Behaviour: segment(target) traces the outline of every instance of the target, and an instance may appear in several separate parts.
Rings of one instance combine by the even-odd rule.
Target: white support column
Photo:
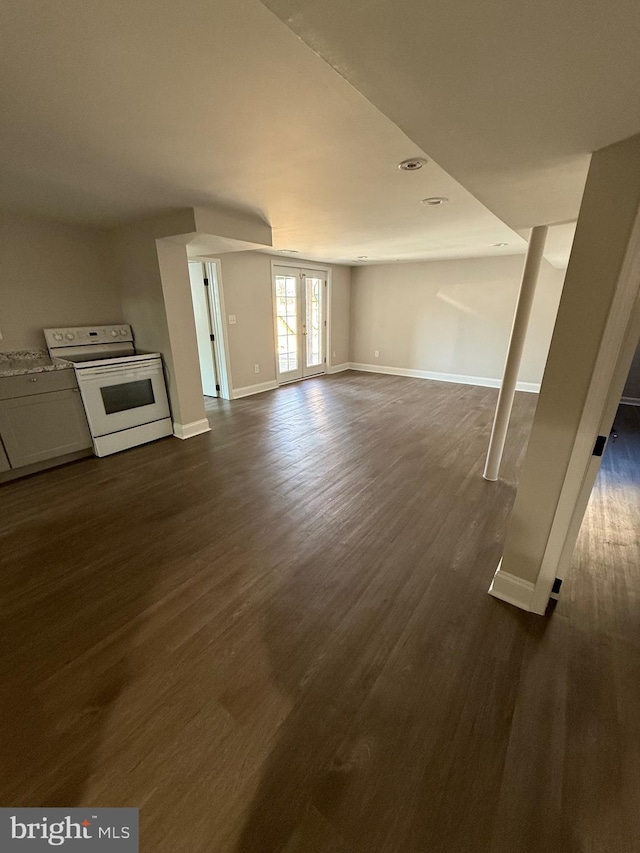
[[[548,226],[535,226],[531,232],[511,334],[502,383],[498,399],[483,477],[490,481],[497,481],[506,437],[514,399],[518,374],[522,357],[528,325],[548,230]]]

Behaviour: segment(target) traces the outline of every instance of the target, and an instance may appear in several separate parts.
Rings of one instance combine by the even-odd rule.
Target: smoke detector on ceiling
[[[506,247],[510,244],[506,242],[499,242],[497,243],[492,244],[492,246],[498,248]]]
[[[422,199],[420,203],[427,206],[436,206],[441,205],[449,201],[449,199],[445,197],[427,197],[429,198]]]
[[[422,168],[427,162],[427,160],[423,158],[415,157],[417,158],[409,158],[404,160],[399,163],[398,168],[404,171],[416,171]]]

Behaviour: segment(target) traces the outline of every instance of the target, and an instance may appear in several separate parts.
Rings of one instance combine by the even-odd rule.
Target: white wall
[[[276,380],[274,330],[272,296],[271,261],[283,264],[283,258],[256,252],[239,252],[220,255],[225,305],[232,383],[234,390]],[[327,265],[332,271],[332,335],[331,350],[336,352],[336,358],[331,360],[335,365],[348,361],[349,341],[349,307],[350,267]],[[228,315],[236,315],[236,325],[228,325]],[[254,372],[254,364],[260,365],[259,375]],[[304,260],[300,259],[300,266],[304,267]]]
[[[41,218],[27,217],[0,210],[0,326],[3,336],[0,347],[3,351],[47,348],[41,330],[48,327],[118,323],[125,321],[107,235],[96,229],[76,227]]]
[[[524,260],[524,256],[502,257],[359,267],[353,270],[351,294],[351,363],[501,380]],[[564,272],[553,268],[545,260],[542,267],[519,378],[521,382],[540,383],[543,372],[563,283]],[[374,350],[379,350],[380,357],[375,359]]]

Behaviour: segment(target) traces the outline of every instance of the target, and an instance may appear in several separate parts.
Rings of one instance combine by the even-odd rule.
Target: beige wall
[[[71,226],[44,219],[21,216],[0,211],[0,329],[3,335],[0,347],[3,351],[22,349],[46,349],[41,329],[48,327],[118,323],[124,320],[117,281],[107,235],[99,230]]]
[[[344,266],[333,266],[332,271],[331,321],[330,361],[327,362],[332,366],[342,365],[350,361],[350,341],[352,268]]]
[[[137,348],[144,352],[160,352],[163,357],[173,421],[184,425],[200,421],[205,418],[196,341],[185,244],[167,239],[156,240],[156,235],[176,234],[193,229],[192,212],[184,210],[153,219],[130,223],[111,232],[111,243],[121,290],[124,320],[133,327]]]
[[[499,380],[502,374],[524,260],[523,256],[503,257],[360,267],[354,270],[351,297],[351,362],[356,363]],[[545,260],[542,267],[519,378],[523,382],[538,384],[541,380],[565,273],[553,268]],[[374,350],[380,350],[380,357],[375,359]]]
[[[226,314],[228,346],[232,388],[236,389],[275,380],[275,359],[271,288],[271,271],[269,255],[253,252],[221,254],[221,270]],[[228,325],[228,315],[236,315],[236,325]],[[260,369],[258,375],[254,371],[254,364],[258,364]]]
[[[166,313],[155,240],[143,230],[136,227],[131,226],[118,229],[112,233],[112,244],[121,290],[121,295],[124,318],[133,328],[136,346],[141,352],[159,352],[163,355],[169,388],[171,397],[172,388],[173,368]]]
[[[232,381],[234,389],[275,381],[276,377],[271,267],[271,261],[282,263],[282,258],[256,252],[239,252],[220,255]],[[350,267],[326,265],[332,270],[332,350],[337,353],[334,363],[342,363],[348,360]],[[228,315],[236,315],[236,325],[228,325]],[[260,372],[255,374],[254,364],[259,364]],[[299,266],[305,266],[302,259]]]
[[[623,392],[624,397],[640,400],[640,345],[636,351],[633,360]]]

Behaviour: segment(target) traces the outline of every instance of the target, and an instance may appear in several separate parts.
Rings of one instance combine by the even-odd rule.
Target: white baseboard
[[[624,395],[621,399],[621,403],[627,405],[636,406],[640,406],[640,399],[633,397],[624,397]]]
[[[500,561],[492,582],[488,591],[490,595],[526,611],[531,612],[531,606],[535,588],[535,584],[501,570],[501,561]]]
[[[208,432],[211,428],[207,419],[207,418],[186,424],[182,424],[175,422],[173,424],[174,436],[180,439],[186,439]]]
[[[497,388],[501,387],[501,379],[467,375],[444,373],[406,368],[402,368],[371,364],[355,363],[350,363],[350,369],[359,371],[426,379],[438,381]],[[539,393],[541,383],[517,382],[517,390],[532,393]]]
[[[270,380],[270,381],[248,386],[233,389],[232,394],[232,399],[237,399],[255,394],[264,392],[276,389],[278,386],[277,380]]]
[[[347,362],[348,363],[343,363],[331,366],[327,368],[327,373],[331,374],[340,372],[345,371],[351,369],[351,364]]]

